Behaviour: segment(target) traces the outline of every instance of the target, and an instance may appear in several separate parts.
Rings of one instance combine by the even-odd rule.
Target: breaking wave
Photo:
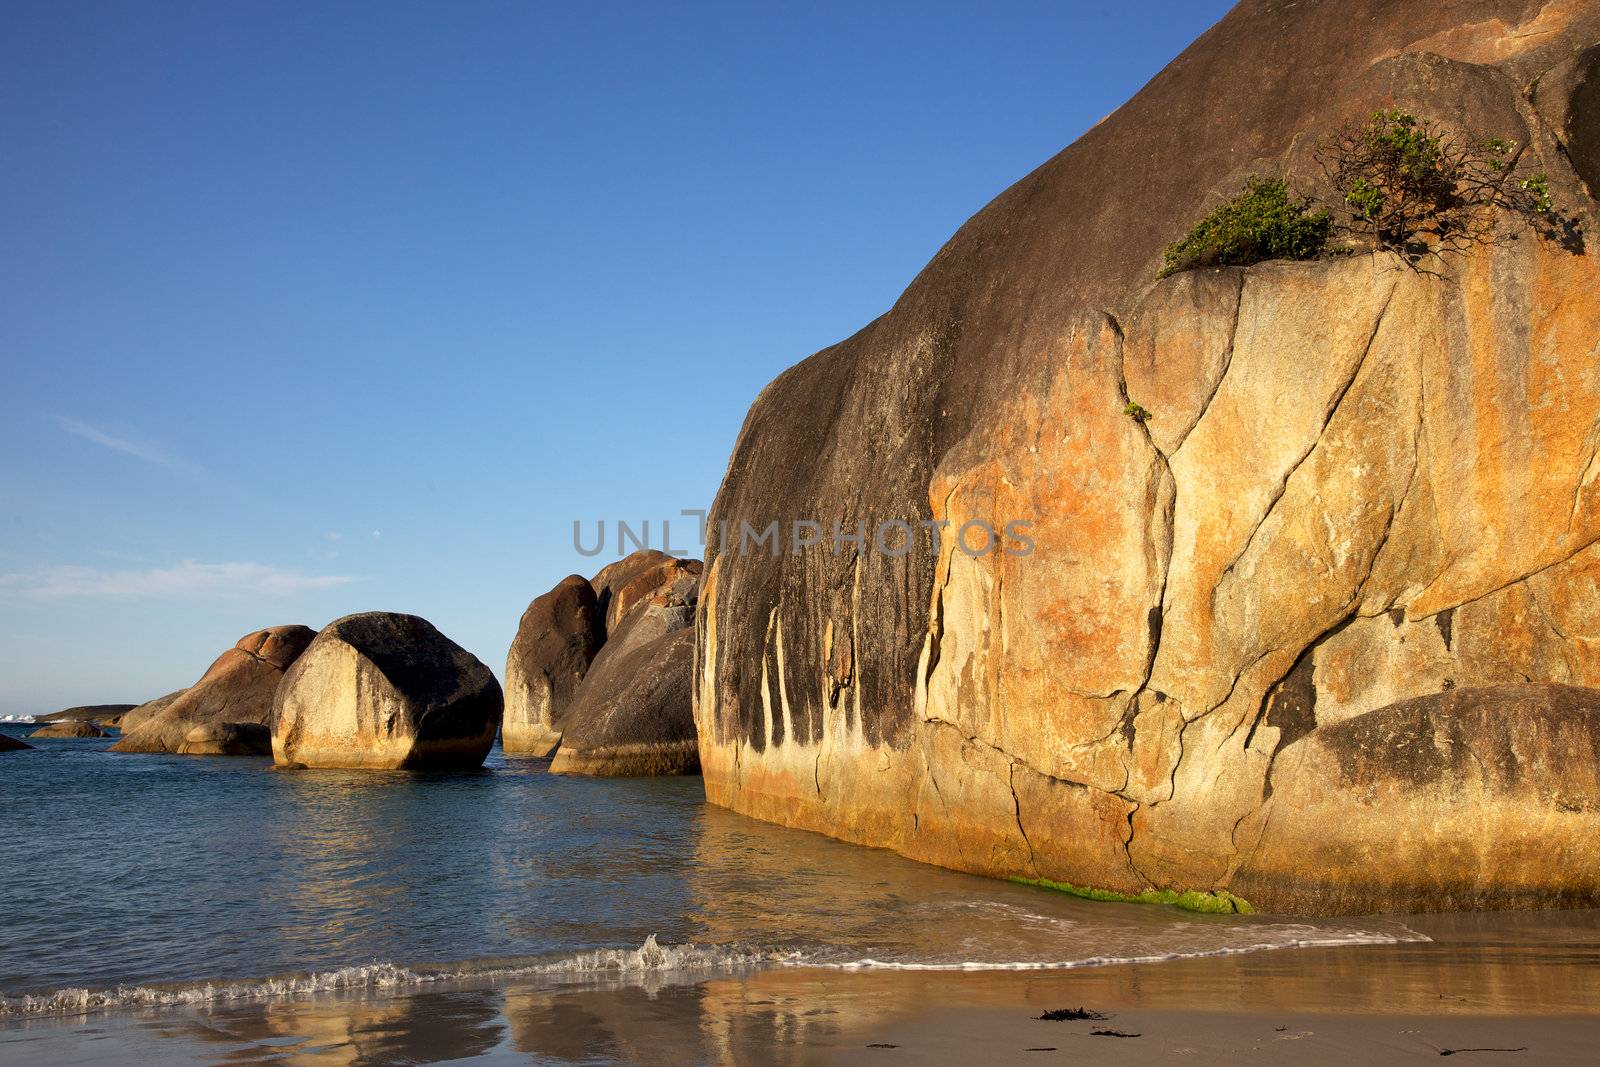
[[[1062,960],[962,961],[839,959],[829,953],[659,943],[653,934],[635,949],[604,948],[553,958],[411,967],[381,963],[240,982],[208,982],[184,985],[122,986],[112,989],[64,988],[48,994],[0,997],[0,1017],[71,1015],[126,1009],[176,1007],[243,1002],[326,993],[399,992],[446,982],[495,982],[544,977],[554,981],[616,980],[631,981],[745,971],[771,966],[814,967],[847,971],[1045,971],[1229,956],[1284,949],[1426,942],[1430,938],[1402,926],[1388,932],[1357,930],[1333,932],[1313,926],[1279,925],[1231,928],[1242,940],[1229,945],[1152,954],[1101,955]]]
[[[507,980],[544,976],[555,978],[638,978],[643,976],[738,971],[766,965],[795,962],[800,954],[694,945],[660,945],[653,934],[637,949],[598,949],[560,958],[513,963],[412,967],[381,963],[244,982],[208,982],[188,985],[122,986],[112,989],[65,988],[48,994],[0,997],[0,1016],[66,1015],[144,1007],[173,1007],[262,1000],[311,994],[366,991],[397,992],[442,982]]]

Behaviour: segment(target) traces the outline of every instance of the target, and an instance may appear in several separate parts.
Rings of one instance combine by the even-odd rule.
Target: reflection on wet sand
[[[273,1061],[324,1067],[410,1062],[427,1063],[449,1058],[480,1056],[499,1044],[505,1026],[498,995],[482,990],[428,991],[401,997],[358,997],[272,1002],[150,1020],[148,1028],[178,1046],[227,1046],[227,1062],[246,1063]]]

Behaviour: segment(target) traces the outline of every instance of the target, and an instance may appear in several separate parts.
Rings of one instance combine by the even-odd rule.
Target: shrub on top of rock
[[[1291,196],[1285,181],[1279,178],[1250,177],[1239,194],[1226,201],[1197,223],[1185,238],[1165,248],[1161,277],[1192,269],[1217,266],[1245,266],[1273,259],[1303,260],[1317,258],[1326,248],[1332,227],[1331,217],[1327,211],[1310,212],[1310,199]]]
[[[1547,238],[1581,246],[1581,230],[1576,220],[1556,209],[1546,173],[1529,173],[1520,167],[1526,145],[1444,126],[1396,108],[1384,108],[1361,120],[1352,120],[1318,143],[1315,153],[1330,208],[1309,197],[1293,197],[1284,178],[1255,176],[1247,179],[1243,190],[1197,223],[1186,237],[1166,248],[1160,277],[1207,266],[1244,266],[1275,259],[1308,260],[1330,252],[1391,251],[1411,265],[1515,238],[1500,222],[1508,217]],[[1335,243],[1335,232],[1346,236]]]
[[[1520,167],[1525,145],[1447,128],[1398,109],[1388,108],[1374,112],[1367,120],[1350,122],[1318,145],[1317,157],[1342,209],[1338,228],[1355,236],[1369,249],[1396,252],[1413,265],[1429,257],[1464,253],[1477,245],[1497,243],[1511,236],[1498,225],[1505,215],[1551,237],[1561,237],[1561,218],[1554,207],[1545,173],[1527,174]]]

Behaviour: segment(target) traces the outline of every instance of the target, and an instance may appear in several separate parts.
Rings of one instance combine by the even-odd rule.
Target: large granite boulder
[[[533,601],[523,615],[508,655],[505,671],[505,712],[502,727],[502,743],[506,753],[547,757],[559,744],[568,708],[579,685],[605,639],[604,613],[589,580],[573,574]]]
[[[272,756],[271,731],[267,726],[253,722],[213,722],[197,726],[188,733],[178,749],[179,754],[211,756]]]
[[[694,639],[689,606],[662,592],[624,623],[616,636],[604,646],[577,692],[560,746],[551,765],[550,772],[618,777],[698,774],[699,755],[692,708],[692,678]]]
[[[79,720],[55,720],[33,731],[30,735],[30,739],[80,739],[103,738],[111,735],[93,722]]]
[[[1553,788],[1514,793],[1554,837],[1515,871],[1444,843],[1461,823],[1450,794],[1355,760],[1353,775],[1331,773],[1353,735],[1394,749],[1435,743],[1422,718],[1383,709],[1417,697],[1531,681],[1600,689],[1600,352],[1600,208],[1593,195],[1595,60],[1600,4],[1478,0],[1429,5],[1395,0],[1243,1],[1133,99],[968,221],[882,318],[779,376],[751,407],[708,522],[737,540],[709,546],[699,605],[695,706],[708,799],[746,813],[978,873],[1039,878],[1118,891],[1248,888],[1253,904],[1313,911],[1474,904],[1600,903],[1600,854],[1576,840],[1600,829],[1585,801]],[[1554,201],[1578,223],[1560,242],[1527,233],[1418,274],[1381,255],[1195,272],[1156,281],[1162,249],[1253,172],[1314,186],[1316,138],[1386,105],[1522,144],[1527,173],[1546,172]],[[1281,786],[1342,813],[1371,800],[1350,826],[1374,861],[1360,876],[1279,832],[1281,759],[1305,760]],[[1544,775],[1540,717],[1518,713],[1500,739],[1451,719],[1473,748],[1509,740],[1508,774]],[[1564,718],[1579,783],[1593,751],[1590,718]],[[913,551],[891,552],[872,538],[887,519],[910,525]],[[775,553],[736,538],[777,522],[789,543]],[[1469,805],[1502,810],[1510,786],[1489,782]],[[786,536],[795,521],[818,523],[823,544]]]
[[[501,725],[503,699],[500,684],[486,666],[419,616],[371,612],[343,617],[329,624],[287,673],[276,696],[271,739],[274,762],[281,767],[460,769],[480,767]]]
[[[0,732],[0,752],[7,752],[27,750],[33,747],[25,742],[10,735]]]
[[[274,626],[248,634],[215,660],[202,677],[190,688],[127,712],[123,715],[122,739],[110,750],[127,753],[177,753],[195,727],[218,722],[243,722],[270,725],[274,694],[285,672],[311,643],[317,632],[301,625]]]

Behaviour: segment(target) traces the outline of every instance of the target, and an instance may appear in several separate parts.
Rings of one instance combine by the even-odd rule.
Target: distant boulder
[[[691,703],[694,629],[680,628],[626,650],[597,664],[580,688],[569,718],[569,725],[550,768],[552,773],[609,776],[685,775],[699,773],[699,753]]]
[[[692,713],[693,630],[700,564],[658,555],[631,571],[617,564],[598,575],[595,582],[625,605],[621,615],[609,616],[608,635],[568,708],[560,746],[551,765],[552,773],[628,776],[696,774],[699,770],[698,741]],[[613,587],[607,579],[618,574],[621,569],[621,580]]]
[[[568,706],[605,638],[604,615],[590,581],[573,574],[533,601],[523,615],[506,661],[505,675],[505,713],[502,728],[502,745],[507,753],[546,757],[559,745]]]
[[[162,699],[168,703],[158,709],[145,705],[125,713],[122,739],[111,750],[126,753],[177,753],[195,727],[218,722],[270,724],[274,694],[284,673],[309,646],[317,632],[300,625],[275,626],[248,634],[220,656],[191,688]]]
[[[25,742],[0,731],[0,752],[7,752],[31,749],[33,747]]]
[[[702,563],[644,548],[601,569],[591,580],[573,574],[531,603],[521,619],[506,665],[506,712],[501,741],[507,754],[545,756],[558,748],[585,678],[604,659],[613,658],[678,628],[692,625]],[[633,622],[648,615],[648,621],[637,627]]]
[[[82,739],[106,737],[110,734],[92,722],[78,720],[56,720],[30,733],[30,739]]]
[[[81,721],[107,724],[137,706],[132,704],[104,704],[79,706],[35,717],[35,723],[51,723],[63,721]]]
[[[271,741],[275,763],[281,767],[317,767],[427,769],[459,769],[480,767],[500,727],[503,708],[502,689],[489,668],[422,618],[403,614],[371,612],[343,617],[328,625],[286,674],[275,698]]]

